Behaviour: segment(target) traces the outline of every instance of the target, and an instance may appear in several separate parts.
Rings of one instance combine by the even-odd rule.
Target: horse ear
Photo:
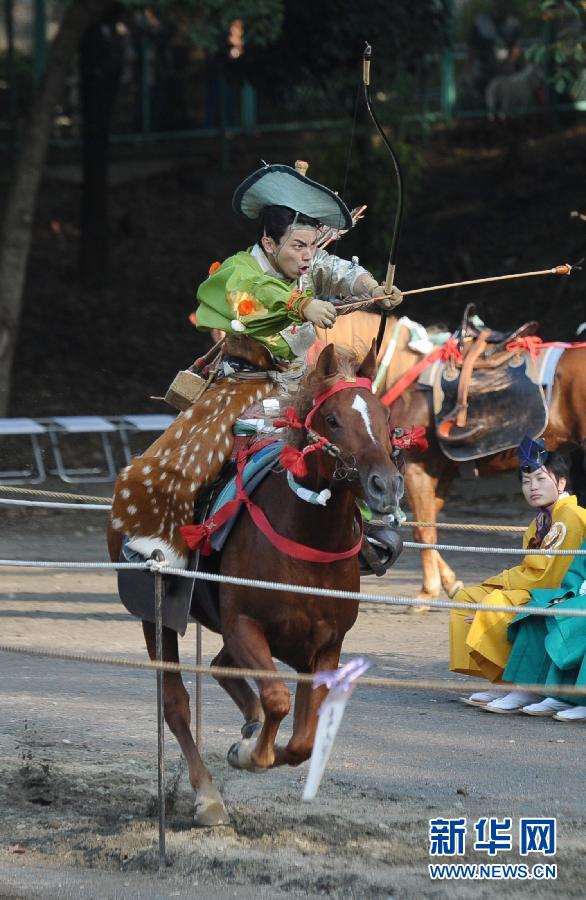
[[[360,366],[357,373],[361,377],[365,377],[373,381],[376,375],[376,371],[377,367],[376,362],[377,356],[376,345],[376,341],[373,339],[370,349]]]
[[[336,375],[339,367],[334,344],[328,344],[322,351],[319,356],[315,368],[315,375],[320,379],[324,379]]]

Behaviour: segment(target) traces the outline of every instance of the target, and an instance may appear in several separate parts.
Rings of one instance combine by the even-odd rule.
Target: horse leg
[[[314,689],[310,683],[297,684],[294,708],[294,722],[292,736],[285,747],[275,747],[275,755],[274,766],[287,765],[299,765],[311,756],[318,722],[318,714],[320,706],[327,695],[328,690],[324,685]],[[336,670],[338,666],[342,644],[340,643],[328,648],[318,654],[313,673],[326,670]]]
[[[448,597],[452,599],[458,591],[463,588],[463,582],[458,580],[455,572],[443,558],[440,553],[436,550],[440,578],[442,586]],[[445,503],[446,495],[451,479],[447,479],[440,477],[436,490],[436,520]]]
[[[242,737],[250,740],[260,729],[264,720],[264,712],[259,698],[245,679],[214,675],[215,679],[231,698],[243,714],[245,723],[242,729]],[[211,667],[234,667],[234,660],[224,646],[211,663]]]
[[[421,463],[411,463],[407,464],[404,478],[407,497],[416,521],[436,522],[436,489],[439,479],[427,473]],[[439,554],[434,550],[421,550],[421,561],[423,573],[423,583],[417,599],[429,600],[439,597],[442,585],[439,568]],[[435,526],[424,527],[416,526],[413,531],[415,541],[422,543],[437,543],[437,531]],[[418,612],[426,612],[430,607],[409,607],[407,611]]]
[[[229,821],[221,795],[213,783],[211,775],[203,763],[196,746],[190,728],[190,717],[189,695],[183,683],[181,673],[164,672],[163,681],[164,715],[168,726],[178,741],[187,763],[190,782],[196,794],[194,813],[195,823],[202,826],[218,825]],[[179,663],[178,642],[176,632],[163,627],[163,661]],[[147,648],[151,660],[156,659],[156,647],[155,624],[143,621],[143,630]]]
[[[291,703],[289,690],[282,680],[269,680],[257,679],[260,697],[265,719],[259,734],[235,743],[228,752],[228,761],[233,767],[255,770],[265,770],[274,764],[275,740],[281,721],[289,712]],[[236,665],[248,668],[276,671],[266,635],[258,623],[244,615],[237,615],[224,629],[226,648]]]

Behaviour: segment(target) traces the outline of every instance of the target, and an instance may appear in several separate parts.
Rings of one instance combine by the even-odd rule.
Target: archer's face
[[[288,228],[277,244],[271,237],[262,237],[262,245],[274,267],[290,280],[296,279],[306,274],[310,268],[317,244],[317,231],[313,228]]]
[[[566,479],[562,478],[558,481],[554,475],[544,467],[542,467],[534,472],[522,474],[522,492],[528,504],[533,508],[551,508],[557,501],[561,493],[565,490],[566,484]]]

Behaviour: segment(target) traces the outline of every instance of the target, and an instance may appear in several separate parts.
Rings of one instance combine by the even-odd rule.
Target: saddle
[[[444,453],[450,458],[460,462],[479,458],[517,445],[525,434],[535,437],[542,433],[547,423],[547,408],[544,395],[530,355],[520,349],[507,350],[507,346],[517,339],[535,334],[539,323],[531,320],[512,332],[499,332],[486,327],[476,316],[474,304],[469,304],[466,308],[460,328],[456,333],[457,346],[460,356],[439,368],[433,386],[434,408],[437,436]]]
[[[173,575],[166,575],[164,581],[163,625],[184,636],[189,620],[197,620],[213,631],[219,632],[221,628],[219,604],[219,583],[202,579],[197,581]],[[403,543],[398,531],[382,522],[364,522],[364,538],[359,560],[361,574],[382,576],[396,561],[402,551]],[[151,573],[138,570],[119,570],[118,575],[118,591],[123,604],[131,614],[143,620],[155,623],[155,586]],[[201,491],[196,500],[193,519],[195,524],[201,524],[217,513],[223,505],[234,498],[236,491],[235,484],[236,464],[233,456],[225,465],[216,480]],[[241,513],[239,509],[211,538],[213,553],[206,555],[197,551],[190,551],[186,565],[186,571],[219,574],[222,549]],[[273,469],[279,458],[283,441],[276,440],[256,451],[244,468],[242,480],[250,494]],[[129,546],[128,537],[124,538],[120,560],[124,562],[144,562],[145,557]]]
[[[212,631],[220,631],[218,583],[201,580],[197,583],[193,580],[169,574],[164,580],[165,594],[163,609],[163,625],[184,636],[190,616],[197,619]],[[135,570],[120,570],[118,574],[118,589],[121,600],[128,611],[139,618],[151,622],[155,622],[155,604],[154,581],[150,572]],[[198,524],[203,522],[234,495],[233,479],[237,468],[233,456],[224,466],[218,477],[198,494],[194,510],[194,522]],[[220,552],[238,517],[236,513],[213,537],[213,549],[217,551],[206,557],[195,551],[190,551],[185,570],[219,574]],[[272,469],[283,445],[277,441],[273,444],[263,448],[251,458],[244,471],[244,482],[248,490],[252,491]],[[121,562],[144,562],[145,557],[129,546],[128,537],[124,538],[121,554]]]

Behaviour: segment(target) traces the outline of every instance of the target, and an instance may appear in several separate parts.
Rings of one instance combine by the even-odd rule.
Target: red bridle
[[[262,510],[248,496],[243,485],[243,472],[246,456],[257,447],[238,457],[237,490],[235,499],[227,503],[214,517],[200,525],[184,526],[180,530],[187,545],[193,549],[199,548],[205,556],[211,552],[211,535],[232,516],[243,503],[255,524],[272,544],[282,552],[294,558],[317,563],[330,563],[350,558],[358,554],[362,545],[363,535],[363,518],[358,512],[357,517],[360,532],[358,541],[346,551],[323,551],[298,543],[279,534],[273,527]],[[372,383],[369,378],[359,377],[352,381],[340,380],[329,389],[315,398],[312,407],[302,424],[292,407],[286,408],[283,420],[273,423],[277,427],[304,428],[312,442],[301,451],[285,446],[281,455],[282,464],[296,475],[308,474],[304,456],[311,452],[328,447],[339,452],[326,438],[311,428],[313,416],[326,400],[338,392],[352,388],[362,388],[372,392]],[[409,432],[391,438],[394,447],[414,446],[409,441]]]
[[[314,398],[312,408],[306,416],[304,422],[298,419],[295,410],[291,407],[284,409],[284,419],[275,421],[275,427],[289,427],[299,429],[305,429],[311,442],[305,446],[301,451],[287,444],[283,449],[281,456],[281,464],[294,475],[302,478],[308,474],[306,458],[310,453],[328,448],[337,450],[326,437],[312,428],[312,419],[323,403],[335,394],[344,390],[362,388],[372,394],[372,381],[365,377],[358,377],[352,380],[341,379],[326,391]]]
[[[311,427],[311,422],[313,417],[322,404],[332,396],[341,391],[353,388],[363,388],[372,394],[372,382],[369,378],[363,377],[357,377],[351,381],[341,379],[333,385],[330,389],[319,395],[314,399],[312,408],[306,417],[304,425],[308,431]]]

